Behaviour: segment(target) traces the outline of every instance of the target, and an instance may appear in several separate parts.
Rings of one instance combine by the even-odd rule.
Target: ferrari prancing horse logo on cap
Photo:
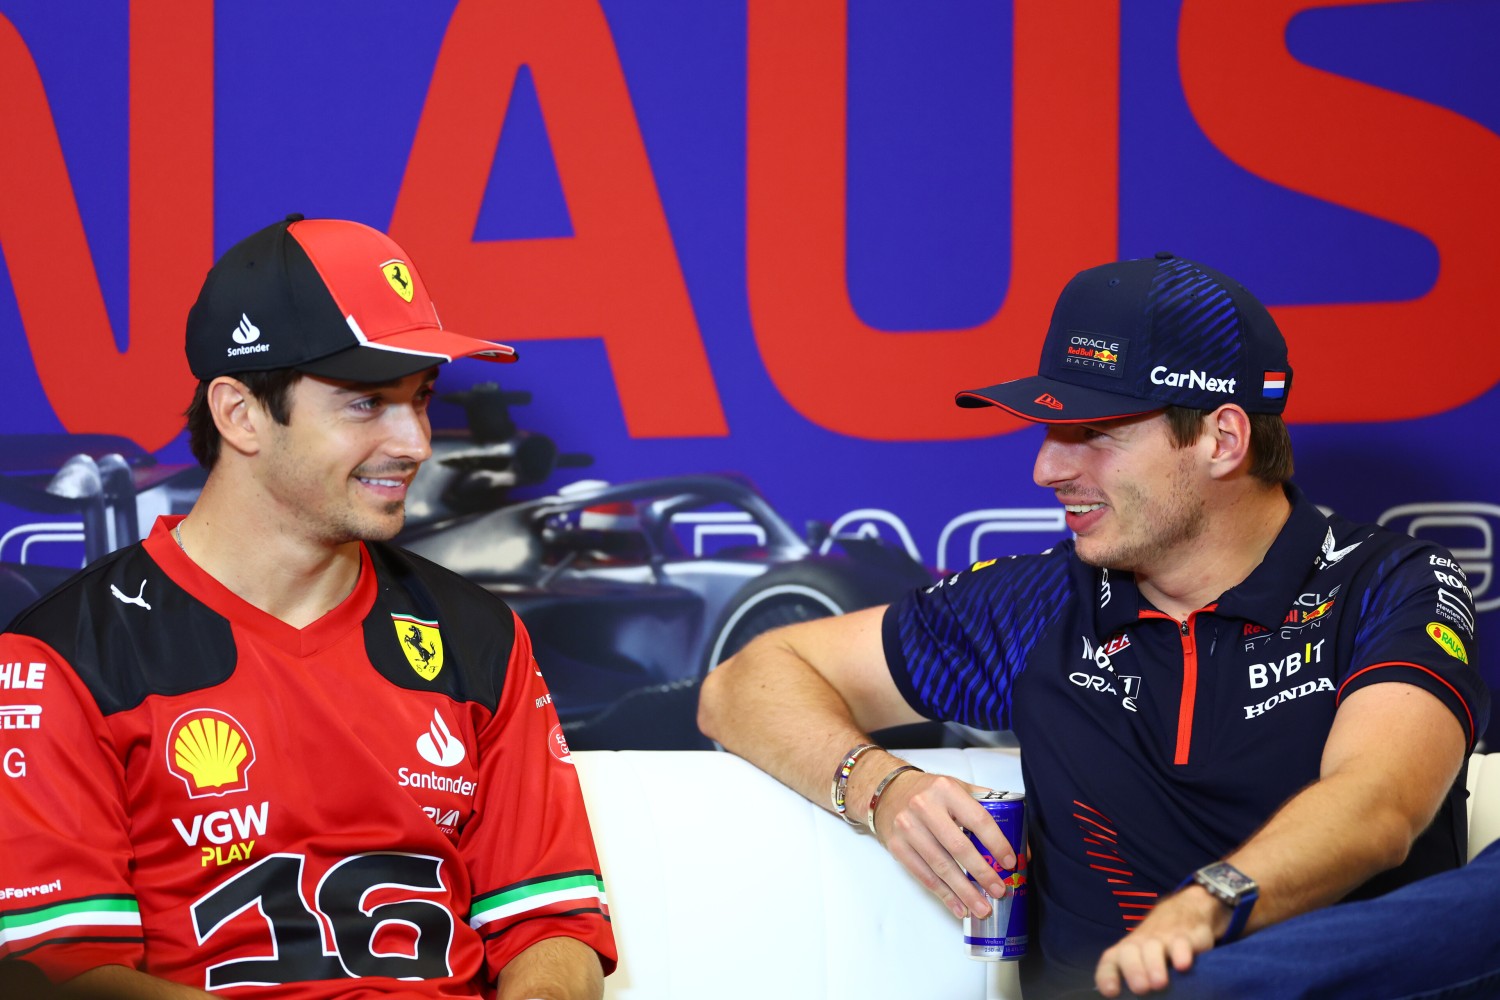
[[[412,301],[414,292],[413,281],[409,268],[404,261],[396,260],[391,260],[382,265],[382,271],[387,281],[395,292],[408,303]]]

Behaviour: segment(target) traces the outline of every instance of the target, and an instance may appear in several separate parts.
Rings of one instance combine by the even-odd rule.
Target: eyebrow
[[[409,376],[395,378],[376,382],[335,382],[337,391],[355,394],[394,387]],[[436,366],[426,370],[426,376],[421,385],[429,387],[435,384],[438,378],[438,370]]]

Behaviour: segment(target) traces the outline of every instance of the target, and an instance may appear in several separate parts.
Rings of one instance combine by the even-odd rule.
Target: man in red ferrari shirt
[[[598,998],[616,957],[603,886],[575,771],[523,624],[501,600],[436,565],[385,544],[403,525],[405,492],[431,447],[427,410],[438,366],[459,356],[513,361],[512,348],[443,330],[425,286],[401,248],[380,232],[352,222],[291,217],[242,240],[213,267],[187,320],[187,354],[199,384],[188,414],[193,452],[210,474],[188,516],[161,518],[146,541],[107,556],[19,616],[0,640],[0,691],[14,776],[0,786],[0,957],[23,959],[82,990],[123,997],[230,996],[298,1000],[381,997]]]

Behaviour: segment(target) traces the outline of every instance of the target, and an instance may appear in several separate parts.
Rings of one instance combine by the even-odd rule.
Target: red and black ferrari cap
[[[390,237],[366,225],[346,220],[310,219],[294,214],[245,238],[228,250],[210,270],[186,323],[186,352],[192,372],[200,381],[234,373],[290,368],[322,377],[359,382],[387,382],[464,356],[506,363],[516,359],[515,349],[504,344],[464,336],[444,329],[425,286],[406,253]]]

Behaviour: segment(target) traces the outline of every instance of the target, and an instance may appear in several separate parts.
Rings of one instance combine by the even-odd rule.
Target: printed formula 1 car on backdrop
[[[434,455],[422,468],[408,497],[408,522],[396,542],[460,573],[502,596],[526,621],[570,743],[575,748],[685,748],[707,746],[694,721],[698,685],[706,672],[768,628],[887,602],[934,577],[903,551],[868,538],[831,538],[816,524],[802,537],[749,484],[729,475],[690,475],[614,484],[584,479],[540,498],[508,503],[512,487],[545,481],[556,468],[586,466],[586,456],[560,455],[547,438],[515,429],[507,408],[530,397],[486,386],[448,397],[466,406],[470,431],[434,435]]]
[[[139,539],[158,514],[186,512],[205,478],[197,466],[160,464],[127,438],[97,434],[37,434],[33,435],[0,435],[0,509],[12,508],[20,517],[0,524],[0,629],[24,608],[75,574],[83,565]]]
[[[464,406],[468,428],[435,432],[432,452],[408,494],[406,526],[397,542],[500,594],[525,620],[571,745],[577,748],[689,748],[709,746],[694,724],[698,686],[708,670],[768,628],[886,602],[934,578],[903,551],[869,538],[832,538],[817,524],[800,536],[749,484],[729,475],[691,475],[613,484],[585,479],[538,498],[516,502],[514,489],[545,484],[557,470],[590,465],[588,456],[560,454],[550,437],[516,428],[508,408],[530,396],[483,386],[444,398]],[[90,561],[142,537],[158,514],[187,512],[204,480],[198,467],[161,465],[124,438],[82,435],[6,437],[0,458],[0,504],[27,512],[32,520],[0,533],[0,625]]]

